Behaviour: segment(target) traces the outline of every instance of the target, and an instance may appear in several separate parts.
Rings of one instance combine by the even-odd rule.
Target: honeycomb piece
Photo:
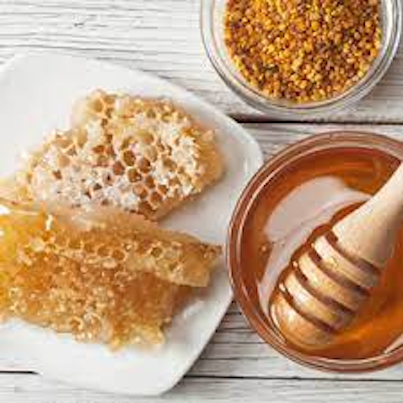
[[[157,344],[164,341],[163,328],[172,318],[178,306],[189,292],[189,287],[180,285],[179,279],[190,277],[191,269],[186,267],[187,253],[196,253],[187,263],[192,263],[217,248],[199,244],[192,238],[182,235],[176,235],[156,228],[155,224],[147,224],[144,218],[138,218],[126,213],[113,213],[101,223],[94,219],[106,215],[106,209],[96,214],[78,216],[71,214],[70,210],[57,210],[3,200],[0,204],[0,311],[1,317],[17,317],[37,325],[72,334],[80,341],[105,343],[114,349],[133,343]],[[171,282],[167,278],[176,279],[178,284]],[[179,266],[173,267],[176,258]],[[158,264],[159,268],[153,268],[153,264]],[[136,228],[136,220],[141,227]],[[196,279],[200,276],[196,269]]]
[[[76,219],[85,222],[85,226],[92,226],[96,231],[96,235],[101,239],[102,233],[111,231],[117,234],[123,239],[131,242],[131,249],[121,262],[132,270],[138,270],[151,273],[160,278],[177,284],[195,287],[204,287],[208,285],[211,273],[217,260],[221,253],[221,247],[203,243],[191,235],[175,232],[160,228],[156,223],[150,221],[139,215],[128,214],[112,208],[104,208],[100,207],[83,213],[81,217],[76,215]]]
[[[199,193],[207,186],[218,180],[223,171],[223,163],[212,131],[204,129],[183,111],[166,101],[144,99],[127,95],[115,95],[97,91],[77,103],[72,116],[72,129],[65,132],[56,132],[30,160],[27,168],[19,177],[26,194],[34,200],[49,200],[75,207],[94,205],[103,205],[119,207],[127,211],[139,213],[150,219],[158,219],[189,198]]]

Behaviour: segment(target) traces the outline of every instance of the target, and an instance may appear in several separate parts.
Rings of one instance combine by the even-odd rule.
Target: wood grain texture
[[[234,96],[225,86],[211,67],[202,47],[199,29],[199,0],[0,0],[0,65],[16,53],[30,49],[65,51],[91,56],[151,72],[168,79],[197,93],[224,111],[244,121],[273,121],[276,117],[260,115]],[[249,327],[234,302],[230,308],[218,331],[200,359],[180,385],[161,399],[136,399],[87,391],[44,379],[38,375],[20,372],[30,368],[0,367],[0,403],[102,403],[155,402],[164,401],[197,403],[210,402],[346,402],[357,401],[397,403],[403,401],[403,369],[401,365],[382,372],[351,377],[322,373],[303,368],[282,357],[263,343]],[[295,124],[247,124],[246,128],[258,139],[267,158],[286,145],[311,134],[329,130],[346,129],[372,130],[403,139],[403,75],[403,44],[387,75],[372,93],[353,110],[330,116],[326,120],[359,123],[359,125]],[[390,123],[366,126],[365,122]]]
[[[244,119],[254,119],[259,115],[247,106],[228,90],[211,67],[203,49],[199,29],[199,12],[200,0],[40,0],[0,0],[0,64],[16,53],[28,49],[63,50],[100,58],[155,73],[196,92],[226,112]],[[403,44],[398,55],[387,75],[372,93],[352,110],[326,117],[330,121],[338,120],[360,122],[403,122],[403,98],[401,94],[403,90]],[[275,120],[273,116],[259,117],[268,120]]]
[[[38,376],[32,375],[24,376],[11,374],[0,377],[0,401],[6,403],[159,403],[163,402],[182,403],[204,403],[208,402],[221,403],[317,403],[346,403],[355,402],[378,403],[402,403],[402,386],[401,382],[335,381],[327,381],[288,379],[228,379],[224,378],[204,379],[187,378],[171,392],[159,398],[137,398],[105,394],[77,389],[64,384],[43,380]]]

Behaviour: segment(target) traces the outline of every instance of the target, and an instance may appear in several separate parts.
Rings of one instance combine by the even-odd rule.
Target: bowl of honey
[[[340,372],[361,372],[382,369],[403,360],[403,271],[400,266],[403,259],[403,228],[395,246],[393,255],[384,268],[378,284],[372,289],[367,301],[345,329],[334,333],[331,342],[323,346],[315,346],[307,340],[301,343],[301,337],[294,337],[282,331],[281,320],[273,302],[279,294],[286,292],[285,280],[298,256],[304,254],[315,239],[328,231],[338,221],[368,200],[384,185],[403,159],[403,143],[381,135],[361,132],[340,131],[315,135],[288,147],[268,161],[254,177],[244,191],[234,212],[229,230],[227,245],[227,261],[237,302],[251,326],[265,342],[289,358],[301,364],[321,370]],[[310,317],[304,318],[304,311],[297,311],[297,315],[328,331],[326,322]],[[327,298],[315,290],[315,284],[304,284],[315,299]],[[335,287],[350,287],[342,278],[332,277]],[[300,274],[296,280],[302,283],[307,280]],[[336,294],[334,303],[338,303]]]

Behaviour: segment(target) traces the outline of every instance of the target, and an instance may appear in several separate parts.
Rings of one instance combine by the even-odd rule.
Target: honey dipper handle
[[[383,187],[368,201],[359,208],[335,225],[333,231],[337,237],[340,245],[348,252],[367,261],[377,267],[382,268],[393,253],[395,242],[403,221],[403,162]]]

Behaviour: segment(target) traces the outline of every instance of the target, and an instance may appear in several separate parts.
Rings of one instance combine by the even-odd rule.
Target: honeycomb
[[[202,243],[192,237],[160,229],[156,224],[147,221],[142,217],[105,207],[90,211],[73,214],[69,209],[30,203],[24,203],[0,199],[0,313],[2,318],[16,317],[37,325],[73,335],[79,341],[104,343],[115,349],[134,343],[157,344],[164,342],[164,326],[170,322],[193,286],[205,286],[213,266],[220,253],[220,248]]]
[[[159,219],[189,198],[199,193],[206,187],[219,179],[223,172],[223,162],[215,141],[213,132],[204,128],[187,114],[168,101],[144,99],[127,95],[108,94],[99,90],[78,102],[72,114],[71,130],[55,132],[39,151],[33,154],[26,169],[18,177],[26,196],[36,200],[49,200],[75,207],[94,205],[113,206],[132,212],[141,214],[150,219]]]

